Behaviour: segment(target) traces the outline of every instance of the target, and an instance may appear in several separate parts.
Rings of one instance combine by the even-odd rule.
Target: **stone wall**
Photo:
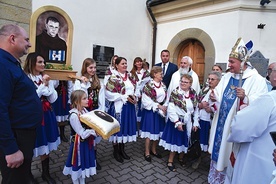
[[[29,31],[30,18],[32,13],[32,0],[0,0],[0,27],[5,24],[11,23],[15,23]]]

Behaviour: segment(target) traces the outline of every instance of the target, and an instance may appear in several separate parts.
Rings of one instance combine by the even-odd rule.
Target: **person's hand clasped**
[[[23,153],[19,150],[18,151],[12,154],[8,155],[6,155],[6,157],[7,167],[12,168],[16,168],[20,167],[23,163],[24,161],[24,157]]]
[[[192,129],[195,133],[198,129],[198,127],[197,126],[193,126]]]
[[[135,104],[137,103],[136,98],[134,95],[129,95],[127,98],[127,99],[130,103]]]
[[[167,111],[167,106],[158,105],[158,108],[162,110],[164,113],[165,115]]]
[[[216,102],[216,97],[213,90],[212,90],[209,96],[209,98],[212,102]]]

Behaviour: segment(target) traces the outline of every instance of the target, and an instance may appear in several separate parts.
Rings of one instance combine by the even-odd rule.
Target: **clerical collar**
[[[275,85],[272,89],[272,90],[276,90],[276,86]]]

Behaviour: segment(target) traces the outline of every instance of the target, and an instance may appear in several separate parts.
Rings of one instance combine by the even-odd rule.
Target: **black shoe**
[[[66,142],[68,142],[69,141],[65,135],[65,126],[59,126],[60,132],[60,137],[61,141]]]
[[[178,159],[179,163],[182,167],[185,166],[186,166],[187,162],[187,158],[185,156],[184,158],[180,158]]]
[[[119,154],[119,149],[118,144],[114,145],[113,144],[114,152],[113,150],[113,155],[116,160],[117,161],[121,163],[123,163],[124,162],[123,157],[122,159],[120,152]]]
[[[119,143],[119,152],[123,159],[130,160],[130,158],[125,152],[125,148],[124,143]]]
[[[42,164],[42,179],[48,183],[49,184],[56,184],[55,180],[50,176],[49,171],[49,158],[47,158],[41,162]]]
[[[97,160],[96,161],[96,170],[101,170],[102,168],[100,164],[99,164]]]
[[[159,153],[154,153],[151,151],[150,150],[150,154],[158,158],[162,158],[162,155],[158,154]]]
[[[151,162],[151,160],[152,160],[150,155],[145,155],[144,153],[144,157],[147,162]]]
[[[174,166],[173,162],[168,162],[167,165],[168,169],[173,172],[177,171],[176,170],[175,166]]]

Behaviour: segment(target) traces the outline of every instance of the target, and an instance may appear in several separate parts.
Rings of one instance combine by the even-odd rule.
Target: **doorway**
[[[202,84],[204,83],[204,79],[205,61],[205,50],[202,44],[202,43],[195,39],[187,39],[189,40],[185,40],[179,51],[177,62],[177,63],[179,67],[180,60],[181,60],[183,56],[187,56],[191,57],[193,61],[192,68],[197,74],[198,75],[200,84]]]

